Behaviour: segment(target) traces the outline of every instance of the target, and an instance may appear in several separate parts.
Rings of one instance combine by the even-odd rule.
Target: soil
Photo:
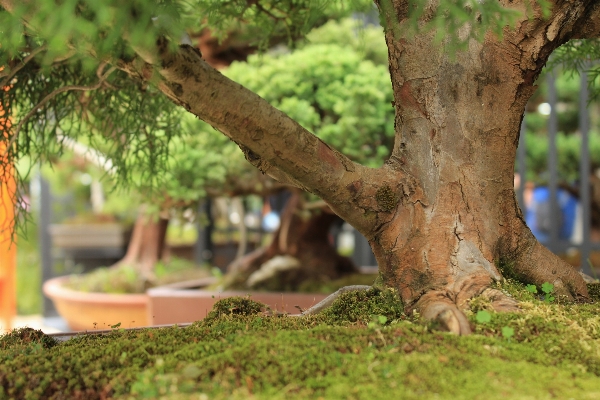
[[[109,399],[176,399],[309,398],[444,398],[600,398],[600,302],[573,305],[544,301],[521,285],[508,281],[496,288],[518,300],[522,311],[511,313],[488,312],[490,318],[479,318],[489,305],[485,299],[473,299],[468,316],[474,334],[459,336],[441,332],[421,321],[418,315],[405,316],[396,291],[375,289],[344,294],[324,313],[309,317],[270,316],[262,305],[247,298],[226,299],[219,302],[207,318],[188,327],[132,330],[113,329],[109,334],[82,335],[60,343],[32,329],[21,329],[0,337],[0,399]],[[590,286],[597,302],[599,289]]]

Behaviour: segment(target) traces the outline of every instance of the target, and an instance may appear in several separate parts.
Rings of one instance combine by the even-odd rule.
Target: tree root
[[[486,287],[479,293],[463,293],[455,294],[442,290],[434,290],[427,293],[422,296],[412,308],[417,310],[424,319],[432,321],[436,324],[438,329],[459,335],[467,335],[471,333],[470,323],[461,308],[468,308],[467,300],[478,296],[486,299],[494,310],[498,312],[514,312],[519,311],[518,302],[499,290]],[[457,301],[458,297],[464,299],[464,301]]]
[[[422,296],[413,308],[419,311],[421,316],[425,319],[434,322],[437,329],[460,335],[467,335],[472,332],[469,321],[466,316],[449,294],[447,291],[434,290],[427,293]],[[519,310],[517,301],[506,295],[499,290],[487,287],[479,295],[487,300],[495,311],[502,312],[514,312]],[[372,286],[362,285],[345,286],[338,290],[320,302],[308,309],[301,312],[300,316],[304,316],[318,314],[327,308],[344,293],[355,291],[364,291],[372,288]]]
[[[316,314],[331,306],[331,305],[338,297],[344,293],[355,291],[365,291],[372,288],[372,286],[364,285],[352,285],[350,286],[346,286],[339,289],[335,292],[320,302],[306,310],[302,311],[301,316],[312,315]]]

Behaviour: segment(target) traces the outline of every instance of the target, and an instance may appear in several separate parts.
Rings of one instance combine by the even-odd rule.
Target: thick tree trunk
[[[329,234],[330,228],[335,221],[340,219],[335,214],[324,212],[313,213],[310,217],[304,218],[298,214],[301,193],[295,191],[282,212],[280,226],[275,232],[269,245],[259,249],[235,261],[229,266],[224,286],[229,289],[244,289],[295,290],[307,283],[326,282],[358,271],[350,259],[340,255],[330,241]]]
[[[126,265],[138,269],[141,274],[148,279],[152,279],[155,266],[158,261],[162,259],[163,252],[165,244],[167,227],[169,220],[164,218],[155,218],[149,215],[144,211],[144,207],[141,207],[134,226],[130,242],[128,246],[127,251],[123,259],[113,266],[116,267]]]
[[[523,21],[501,41],[489,34],[484,42],[470,41],[467,51],[459,52],[453,60],[444,48],[436,50],[433,33],[407,37],[397,36],[398,30],[389,28],[386,32],[396,111],[396,142],[390,162],[393,168],[415,179],[416,190],[402,193],[395,186],[385,190],[390,203],[387,221],[369,235],[370,240],[386,284],[398,288],[405,304],[418,308],[426,318],[440,318],[452,331],[469,332],[467,321],[457,309],[466,307],[469,299],[486,291],[491,295],[498,309],[510,309],[515,305],[498,292],[489,292],[490,282],[506,277],[515,277],[527,283],[551,282],[561,295],[583,298],[587,296],[586,286],[577,272],[538,243],[525,223],[513,191],[514,162],[524,108],[535,88],[533,84],[550,52],[562,42],[561,34],[572,21],[571,11],[566,5],[555,15],[556,21]],[[397,9],[386,17],[393,27],[402,10]],[[540,29],[547,34],[534,35]],[[532,30],[533,22],[540,24]]]

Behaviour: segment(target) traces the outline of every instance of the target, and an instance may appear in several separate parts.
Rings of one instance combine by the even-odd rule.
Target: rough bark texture
[[[460,309],[467,307],[468,299],[482,294],[489,297],[498,309],[513,309],[515,304],[500,293],[488,288],[492,281],[501,279],[503,273],[529,283],[551,282],[563,296],[587,299],[587,288],[578,273],[539,244],[525,224],[513,191],[514,162],[521,120],[527,100],[535,90],[534,82],[552,51],[571,38],[597,37],[600,32],[599,1],[553,1],[549,19],[542,19],[540,10],[531,20],[523,16],[514,29],[506,28],[502,40],[488,34],[483,42],[470,41],[467,50],[451,58],[444,44],[435,46],[432,32],[403,36],[407,5],[406,1],[392,0],[392,7],[379,7],[387,24],[386,36],[396,112],[396,141],[390,160],[379,169],[370,169],[353,163],[260,98],[209,67],[194,49],[184,46],[176,53],[169,53],[163,44],[157,54],[139,54],[148,63],[143,67],[123,64],[122,68],[147,80],[155,67],[162,78],[160,89],[174,101],[223,132],[238,144],[250,162],[267,174],[321,196],[333,210],[363,233],[370,241],[386,284],[398,289],[406,307],[418,309],[425,318],[435,319],[452,332],[469,333],[469,326]],[[523,0],[502,0],[502,4],[525,13],[530,2]],[[500,271],[495,265],[499,262],[505,267]]]

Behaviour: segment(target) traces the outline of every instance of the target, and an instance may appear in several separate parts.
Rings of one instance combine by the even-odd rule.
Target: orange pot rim
[[[62,277],[52,278],[43,283],[43,291],[46,296],[51,299],[76,301],[82,303],[93,303],[116,304],[120,304],[124,303],[144,305],[148,302],[148,296],[145,294],[115,294],[109,293],[87,292],[78,291],[65,287],[64,284],[71,276],[64,276]]]

